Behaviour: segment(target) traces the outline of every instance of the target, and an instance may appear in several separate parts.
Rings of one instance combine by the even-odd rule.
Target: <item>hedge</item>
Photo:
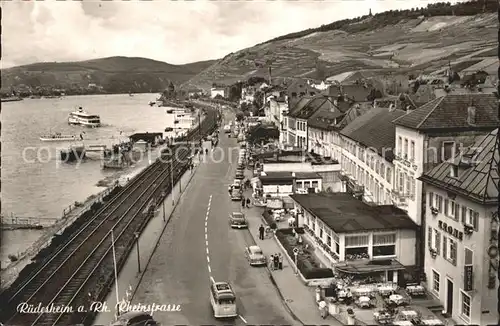
[[[307,279],[330,278],[334,276],[333,271],[328,268],[321,268],[316,266],[316,261],[313,257],[314,253],[307,252],[307,254],[302,253],[298,255],[297,260],[297,267],[305,278]],[[293,234],[293,228],[288,228],[286,229],[280,229],[276,231],[276,236],[285,249],[288,255],[293,258],[294,257],[293,248],[291,244],[287,241],[287,237]],[[303,228],[297,228],[298,230],[303,232]]]

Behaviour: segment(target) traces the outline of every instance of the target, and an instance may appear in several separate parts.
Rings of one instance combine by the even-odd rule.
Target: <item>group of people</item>
[[[250,208],[251,201],[250,198],[245,198],[243,195],[241,201],[242,208]]]
[[[282,270],[283,268],[283,257],[281,253],[277,253],[279,254],[273,254],[270,256],[271,268],[273,270]]]

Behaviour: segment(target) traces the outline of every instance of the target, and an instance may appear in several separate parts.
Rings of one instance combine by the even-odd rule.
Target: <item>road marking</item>
[[[210,212],[212,197],[212,195],[210,195],[206,213],[205,220],[205,226],[204,230],[205,234],[205,241],[207,260],[207,266],[210,278],[211,276],[211,270],[209,253],[208,238],[208,219]]]
[[[238,315],[241,320],[246,324],[249,323],[240,315]]]

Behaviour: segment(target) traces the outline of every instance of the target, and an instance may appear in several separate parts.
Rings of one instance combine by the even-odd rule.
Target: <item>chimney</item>
[[[292,172],[292,177],[295,178],[296,176],[295,172]]]
[[[468,108],[467,115],[467,123],[472,126],[476,124],[476,108],[473,106],[471,104]]]

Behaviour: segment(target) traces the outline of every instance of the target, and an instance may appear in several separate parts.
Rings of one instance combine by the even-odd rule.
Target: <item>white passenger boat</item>
[[[50,142],[67,141],[74,141],[78,140],[78,137],[75,135],[66,135],[59,133],[50,133],[52,134],[42,135],[41,135],[39,139],[42,141],[47,142],[52,141]]]
[[[94,115],[84,111],[82,107],[80,107],[75,111],[70,113],[68,119],[68,123],[70,124],[77,125],[81,125],[91,127],[100,127],[101,125],[100,117],[98,115]]]

